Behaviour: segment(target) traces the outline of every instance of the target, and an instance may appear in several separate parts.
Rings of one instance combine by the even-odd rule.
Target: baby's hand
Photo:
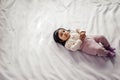
[[[81,31],[80,34],[80,40],[84,41],[84,40],[86,36],[85,32],[86,34],[86,31]]]

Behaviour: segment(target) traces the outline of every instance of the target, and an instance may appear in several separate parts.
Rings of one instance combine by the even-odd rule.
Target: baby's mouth
[[[68,33],[65,33],[66,38],[68,35]]]

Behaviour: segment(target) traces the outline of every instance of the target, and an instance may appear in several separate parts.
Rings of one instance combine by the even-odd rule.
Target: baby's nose
[[[67,30],[65,33],[66,34],[68,34]]]

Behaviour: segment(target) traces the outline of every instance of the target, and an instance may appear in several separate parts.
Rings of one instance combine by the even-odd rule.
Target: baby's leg
[[[109,51],[102,47],[100,47],[96,49],[97,56],[106,56],[111,57],[115,56],[115,53]]]
[[[85,40],[85,42],[83,44],[83,48],[81,49],[82,51],[87,53],[91,55],[103,56],[107,56],[107,53],[108,55],[110,51],[107,50],[103,47],[97,43],[96,42],[96,41],[92,39],[87,39],[89,40]]]
[[[116,49],[111,47],[109,42],[108,41],[105,37],[101,35],[102,36],[94,36],[94,38],[97,43],[101,43],[104,47],[106,50],[110,50],[111,52],[115,52],[113,51]]]
[[[110,45],[108,41],[104,36],[101,35],[99,36],[100,35],[92,37],[94,38],[94,39],[97,43],[101,43],[104,47],[108,47]]]
[[[105,56],[112,57],[116,55],[114,53],[107,50],[98,44],[94,44],[93,46],[92,44],[88,46],[84,46],[82,49],[82,51],[87,53],[87,54],[99,56]]]

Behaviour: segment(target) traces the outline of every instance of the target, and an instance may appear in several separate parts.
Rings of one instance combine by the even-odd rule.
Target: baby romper
[[[103,36],[88,36],[90,37],[87,36],[83,42],[80,47],[80,50],[87,53],[92,55],[103,56],[108,56],[106,55],[110,53],[111,52],[105,49],[105,48],[109,46],[110,45],[106,38]],[[100,43],[103,45],[98,44]]]

